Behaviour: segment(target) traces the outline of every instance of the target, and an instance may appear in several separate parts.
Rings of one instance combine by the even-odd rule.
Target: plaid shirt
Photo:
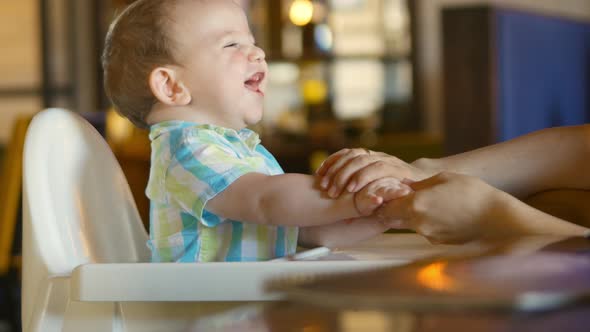
[[[261,145],[258,135],[249,129],[236,130],[209,125],[202,125],[181,121],[169,121],[152,125],[150,135],[152,151],[150,177],[146,192],[151,201],[150,216],[150,237],[148,244],[152,252],[152,262],[259,261],[292,254],[296,251],[298,227],[268,226],[225,219],[204,209],[207,201],[216,196],[242,175],[252,172],[275,175],[284,173],[273,156]]]

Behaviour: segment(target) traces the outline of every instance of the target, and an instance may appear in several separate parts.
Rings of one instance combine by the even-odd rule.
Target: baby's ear
[[[158,101],[164,104],[174,106],[184,106],[189,104],[192,98],[189,90],[178,78],[177,72],[174,69],[165,67],[157,67],[150,73],[149,80],[149,85],[152,93]]]

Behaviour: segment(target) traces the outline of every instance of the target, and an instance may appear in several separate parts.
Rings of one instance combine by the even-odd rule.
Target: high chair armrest
[[[290,262],[188,263],[135,263],[113,264],[85,264],[73,269],[71,287],[71,299],[75,301],[93,301],[120,302],[139,301],[143,302],[160,301],[266,301],[279,299],[278,295],[265,293],[263,284],[271,278],[283,276],[308,275],[353,271],[404,264],[404,261],[295,261]]]

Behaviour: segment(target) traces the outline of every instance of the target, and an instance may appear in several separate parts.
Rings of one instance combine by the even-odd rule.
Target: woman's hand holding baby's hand
[[[509,206],[508,201],[515,199],[491,186],[478,178],[452,173],[441,173],[419,182],[408,183],[413,190],[410,194],[385,204],[376,212],[379,217],[383,218],[385,224],[391,228],[411,229],[424,236],[434,243],[448,243],[463,242],[478,238],[482,235],[496,236],[507,233],[514,233],[509,229],[514,226],[502,222],[504,210]]]
[[[329,196],[333,198],[337,197],[345,190],[349,192],[357,192],[376,180],[386,177],[393,177],[401,180],[406,178],[416,181],[426,178],[435,173],[420,169],[397,158],[384,153],[372,151],[365,149],[343,149],[333,154],[327,158],[316,172],[317,176],[321,177],[320,186],[323,190],[327,190]]]
[[[370,216],[378,208],[385,203],[408,194],[413,190],[406,184],[393,177],[385,177],[371,182],[359,191],[355,193],[354,198],[355,206],[358,212],[362,216]]]

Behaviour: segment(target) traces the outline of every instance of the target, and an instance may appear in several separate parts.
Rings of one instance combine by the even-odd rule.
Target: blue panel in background
[[[497,140],[502,141],[539,129],[555,126],[581,124],[590,122],[590,23],[586,23],[508,10],[500,10],[497,15],[497,19],[498,85]]]

